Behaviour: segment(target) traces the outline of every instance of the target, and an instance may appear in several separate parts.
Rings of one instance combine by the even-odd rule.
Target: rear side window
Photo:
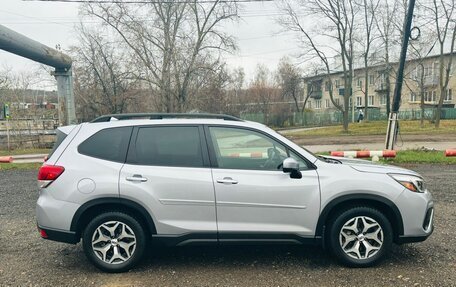
[[[47,158],[51,158],[51,157],[56,150],[65,139],[67,136],[68,135],[58,129],[56,131],[56,140],[51,151],[50,152]]]
[[[102,130],[96,133],[80,144],[78,148],[78,152],[84,155],[110,161],[119,162],[123,163],[125,160],[129,142],[132,130],[132,127],[120,127],[118,128],[110,128]]]
[[[167,166],[192,167],[203,167],[202,146],[198,127],[148,127],[146,128],[140,128],[138,132],[135,146],[136,164],[144,165]]]

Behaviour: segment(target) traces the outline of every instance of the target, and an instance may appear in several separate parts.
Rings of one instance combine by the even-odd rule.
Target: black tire
[[[127,271],[137,265],[143,257],[146,247],[146,233],[143,227],[137,219],[126,213],[112,211],[100,214],[90,221],[84,230],[82,238],[83,240],[83,248],[86,256],[97,268],[103,271],[111,273],[118,273]],[[127,244],[135,240],[136,244],[129,247],[130,257],[125,253],[125,249],[113,246],[110,239],[108,244],[104,244],[105,240],[100,241],[100,246],[105,246],[109,244],[112,246],[105,257],[109,261],[109,254],[113,259],[114,248],[117,248],[117,251],[121,252],[122,258],[129,258],[123,262],[123,259],[115,259],[113,263],[107,263],[97,256],[103,256],[103,253],[97,252],[93,249],[92,242],[93,237],[99,238],[99,231],[97,231],[98,227],[109,222],[117,222],[121,223],[119,227],[114,230],[115,234],[119,233],[123,227],[122,224],[126,225],[127,232],[129,236],[133,235],[134,239],[131,238],[119,239],[119,241],[125,241],[130,240]],[[103,228],[101,229],[107,233],[109,235],[107,229]],[[116,225],[111,223],[109,226],[114,226]],[[117,245],[118,240],[113,244]]]
[[[379,263],[390,251],[393,240],[393,233],[391,224],[384,214],[376,209],[365,206],[360,206],[347,209],[337,214],[331,218],[327,236],[329,248],[339,261],[345,265],[352,267],[368,267]],[[376,241],[367,238],[358,234],[364,234],[363,232],[353,233],[358,239],[350,241],[345,239],[345,236],[341,236],[342,228],[345,224],[354,224],[357,217],[361,224],[358,230],[362,229],[364,225],[361,217],[370,224],[376,223],[380,226],[382,233],[376,235],[377,239],[381,238],[383,241],[381,245]],[[345,252],[341,245],[348,241],[350,245],[346,245],[346,250],[350,250],[358,242],[361,247],[358,251],[363,258],[359,259],[353,257],[360,257],[354,252]],[[380,249],[367,252],[366,244]],[[379,229],[374,226],[365,234],[372,234],[372,231],[376,231]],[[351,230],[344,228],[344,234],[351,233]],[[370,219],[375,220],[370,222]],[[359,241],[366,241],[367,243]]]

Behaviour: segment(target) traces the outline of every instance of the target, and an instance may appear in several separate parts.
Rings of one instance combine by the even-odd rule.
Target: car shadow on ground
[[[317,246],[283,245],[233,245],[221,246],[192,246],[176,247],[154,246],[149,247],[143,261],[139,266],[135,268],[133,272],[140,272],[157,269],[162,270],[219,268],[224,271],[233,268],[261,268],[265,270],[277,268],[304,268],[312,270],[324,270],[345,267],[338,262],[331,253]],[[377,266],[380,268],[393,265],[397,267],[406,266],[425,265],[431,255],[425,254],[417,245],[393,245],[392,252]],[[64,248],[59,252],[68,264],[62,264],[81,271],[98,273],[99,271],[91,266],[85,257],[80,243],[77,248]]]

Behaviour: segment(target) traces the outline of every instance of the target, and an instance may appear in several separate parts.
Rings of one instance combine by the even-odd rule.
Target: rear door
[[[237,127],[210,126],[206,130],[211,151],[211,158],[214,162],[213,177],[216,193],[217,219],[220,241],[226,240],[244,238],[245,233],[250,234],[248,238],[256,238],[255,235],[266,236],[273,234],[298,234],[304,236],[313,236],[320,208],[320,196],[318,175],[313,166],[279,141],[259,131]],[[293,179],[281,170],[281,162],[288,157],[294,157],[300,164],[302,175],[302,179]]]
[[[163,236],[173,236],[196,232],[205,233],[207,237],[216,239],[216,219],[214,190],[209,163],[207,148],[202,127],[195,125],[152,125],[135,128],[129,150],[127,160],[120,173],[120,193],[121,197],[139,201],[151,214],[156,225],[157,233]]]

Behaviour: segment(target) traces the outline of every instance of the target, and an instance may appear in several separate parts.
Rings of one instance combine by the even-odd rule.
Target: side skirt
[[[152,235],[152,243],[157,244],[171,246],[200,245],[248,245],[271,244],[293,244],[316,245],[321,245],[322,241],[320,237],[312,237],[289,233],[268,233],[246,232],[239,233],[235,232],[223,232],[221,233],[191,233],[176,235]]]

